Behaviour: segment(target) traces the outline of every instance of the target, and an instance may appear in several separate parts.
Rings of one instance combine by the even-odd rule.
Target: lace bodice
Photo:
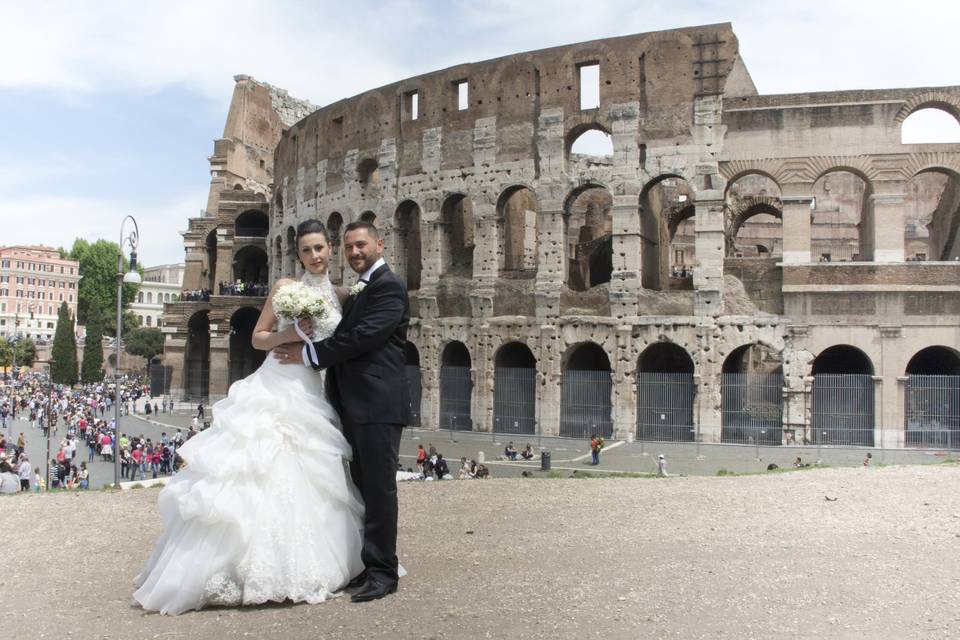
[[[318,290],[323,299],[327,301],[329,312],[325,318],[319,319],[314,319],[314,337],[317,341],[331,336],[342,318],[342,308],[333,286],[327,274],[320,276],[305,272],[299,281]],[[278,323],[278,330],[282,331],[294,323],[290,320],[280,319]]]

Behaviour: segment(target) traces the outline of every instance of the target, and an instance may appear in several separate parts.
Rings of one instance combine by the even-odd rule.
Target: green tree
[[[164,336],[159,328],[139,327],[128,334],[123,338],[124,350],[131,355],[138,355],[145,358],[148,364],[156,356],[163,352],[164,340]]]
[[[118,244],[101,239],[91,243],[84,239],[76,239],[70,252],[70,258],[78,261],[81,275],[77,296],[77,321],[82,324],[87,323],[91,307],[97,307],[108,319],[115,314],[116,305]],[[140,285],[132,284],[124,284],[122,290],[122,305],[124,309],[135,299]],[[129,269],[129,262],[123,258],[123,271]],[[115,331],[109,334],[115,335]]]
[[[103,332],[103,316],[95,306],[88,315],[85,343],[81,368],[81,378],[85,383],[102,381],[104,377],[102,344]]]
[[[125,336],[140,326],[140,321],[137,315],[128,310],[123,312],[122,321],[123,319],[123,335]],[[103,335],[115,337],[116,333],[116,324],[115,307],[112,312],[105,314],[103,322]]]
[[[16,353],[16,362],[18,367],[31,367],[36,359],[36,346],[32,339],[27,337],[22,337],[14,343],[6,337],[0,339],[0,367],[6,368],[13,366],[13,358],[14,350]]]
[[[74,320],[70,313],[66,302],[62,302],[59,309],[58,321],[51,354],[53,361],[51,368],[51,377],[54,383],[69,385],[75,384],[78,379],[78,370],[76,354],[76,343],[74,331]]]

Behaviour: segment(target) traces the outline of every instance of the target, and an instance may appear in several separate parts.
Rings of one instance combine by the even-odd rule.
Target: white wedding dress
[[[340,428],[340,420],[326,398],[321,375],[304,366],[283,365],[269,354],[258,371],[231,386],[227,397],[215,404],[213,426],[190,439],[179,451],[186,463],[161,492],[158,500],[164,531],[136,583],[135,600],[145,609],[172,615],[210,605],[248,605],[274,601],[321,602],[332,596],[362,570],[363,503],[347,471],[352,452]],[[318,288],[329,303],[331,314],[314,329],[319,338],[330,336],[341,317],[341,308],[328,278],[306,274],[302,281]]]

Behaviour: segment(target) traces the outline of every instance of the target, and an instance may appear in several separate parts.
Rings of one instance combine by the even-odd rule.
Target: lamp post
[[[118,258],[117,279],[116,337],[115,344],[114,381],[114,396],[115,426],[112,441],[113,448],[115,488],[119,488],[120,472],[120,452],[119,447],[120,425],[120,353],[122,334],[122,288],[124,283],[139,284],[142,279],[136,270],[139,233],[136,221],[132,216],[128,215],[123,220],[121,224]],[[124,273],[122,264],[125,243],[130,249],[129,271]],[[124,237],[124,228],[128,220],[132,223],[133,229]]]

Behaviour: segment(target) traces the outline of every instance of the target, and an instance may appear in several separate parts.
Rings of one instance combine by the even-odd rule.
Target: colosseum
[[[249,263],[240,252],[256,246],[258,283],[299,273],[292,240],[296,224],[307,217],[322,219],[335,239],[350,220],[373,220],[385,236],[387,260],[408,286],[412,312],[408,367],[417,424],[425,428],[583,437],[595,432],[617,439],[885,446],[960,447],[960,143],[903,144],[900,126],[917,110],[936,107],[960,119],[960,86],[758,95],[729,23],[598,40],[461,65],[404,80],[316,109],[241,76],[236,90],[259,96],[262,107],[243,116],[257,144],[216,144],[242,156],[243,171],[216,164],[207,215],[189,223],[186,288],[229,280]],[[168,361],[183,372],[173,379],[176,393],[216,398],[263,357],[249,352],[249,309],[259,308],[262,297],[242,301],[214,290],[209,300],[179,303],[180,323],[168,329]],[[334,281],[354,282],[337,251],[331,268]]]

